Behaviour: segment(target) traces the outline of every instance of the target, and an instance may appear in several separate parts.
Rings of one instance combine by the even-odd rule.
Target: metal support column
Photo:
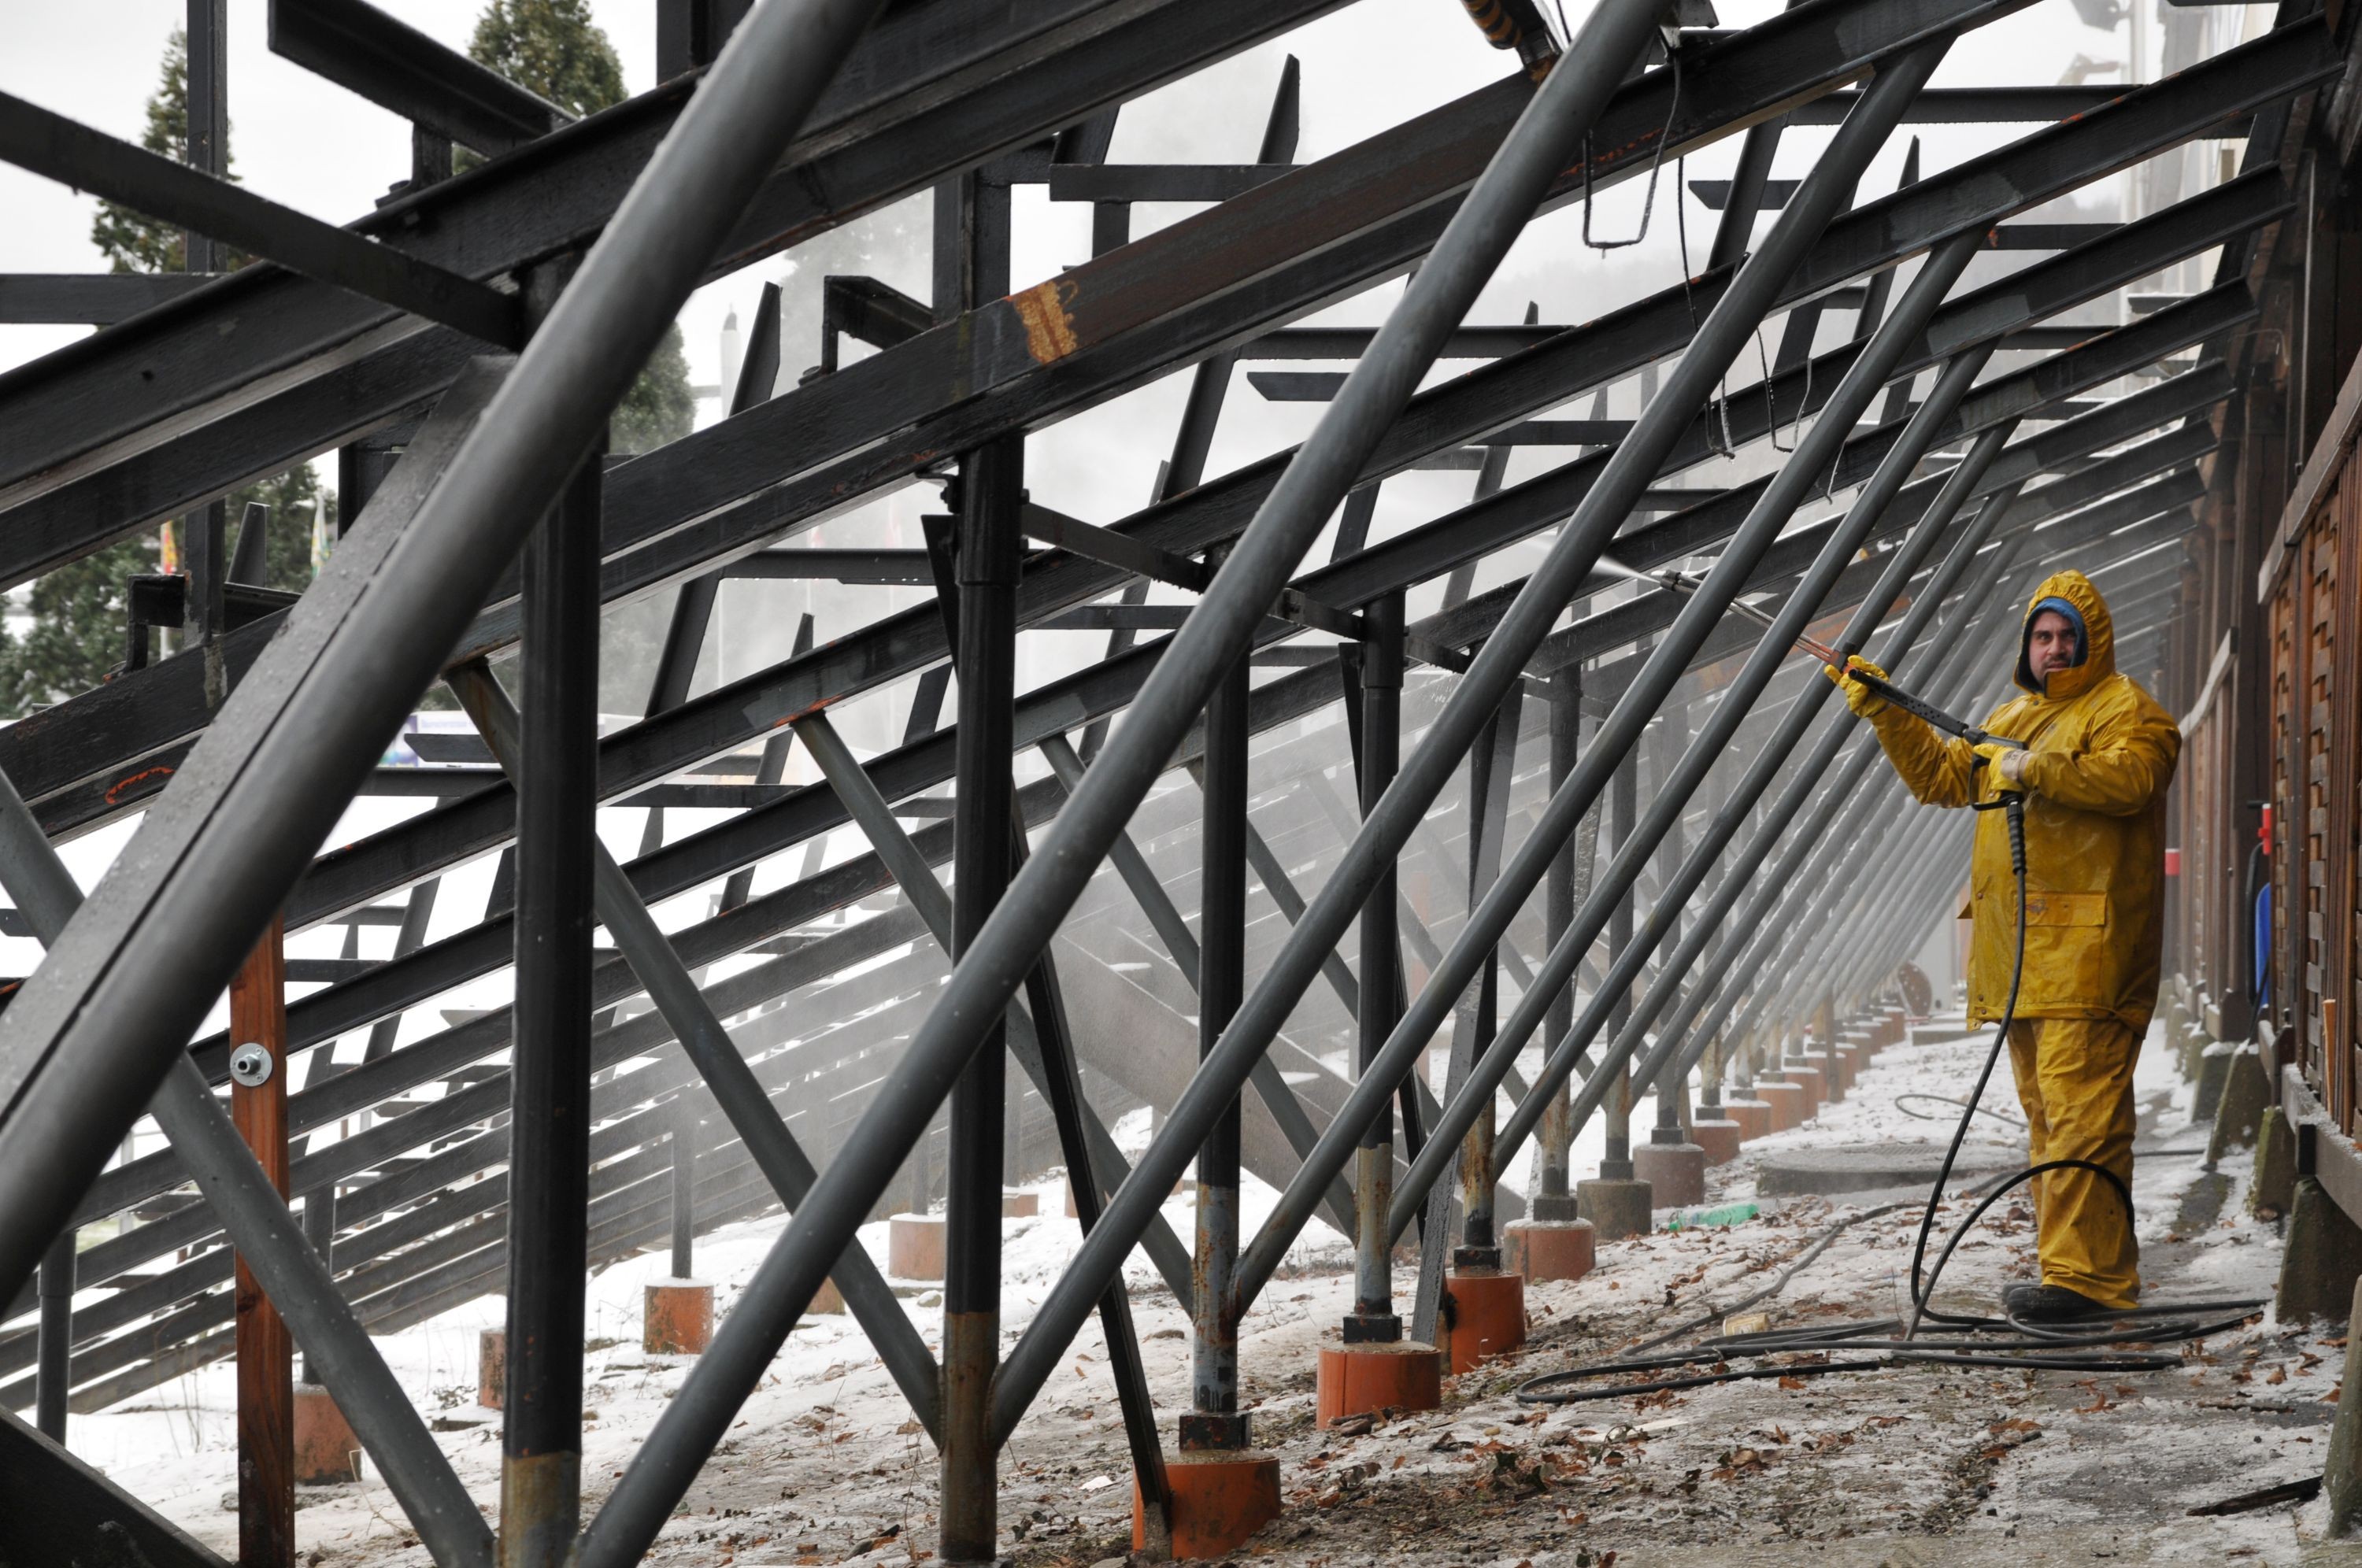
[[[1578,1218],[1571,1181],[1572,1121],[1568,1115],[1569,1089],[1562,1084],[1552,1091],[1540,1132],[1536,1188],[1529,1201],[1529,1214],[1537,1221],[1568,1223]],[[1596,814],[1587,814],[1584,823],[1552,859],[1545,889],[1545,947],[1554,949],[1571,926],[1573,911],[1586,891],[1596,852]],[[1554,673],[1549,723],[1549,788],[1553,794],[1573,771],[1580,739],[1582,674],[1579,662]],[[1570,977],[1551,999],[1545,1027],[1546,1042],[1562,1037],[1573,1022],[1575,999],[1574,981]]]
[[[36,1354],[36,1425],[41,1433],[62,1444],[66,1440],[71,1369],[72,1316],[72,1304],[75,1286],[77,1230],[70,1225],[52,1244],[40,1264],[38,1287],[39,1309]]]
[[[944,1307],[940,1555],[946,1563],[988,1562],[997,1558],[997,1449],[990,1409],[999,1351],[1006,1069],[1006,1015],[997,1008],[984,1038],[954,1085],[950,1103]],[[955,801],[952,954],[955,965],[989,918],[1011,878],[1011,751],[1016,597],[1021,547],[1023,438],[1007,437],[962,455],[958,485]],[[1008,283],[1010,190],[972,171],[937,190],[937,312],[1004,295]]]
[[[292,1343],[289,1330],[246,1259],[239,1258],[235,1274],[240,1568],[292,1568],[295,1561]],[[229,988],[230,1030],[233,1045],[232,1117],[238,1132],[283,1202],[289,1181],[285,1062],[287,1032],[284,990],[283,922],[274,918]]]
[[[509,1229],[509,1292],[499,1555],[500,1568],[559,1568],[569,1560],[579,1522],[582,1351],[591,1074],[591,948],[596,798],[601,458],[594,447],[526,543],[523,573],[523,705],[519,787]]]
[[[1389,1093],[1387,1105],[1370,1120],[1361,1137],[1355,1162],[1355,1305],[1342,1326],[1346,1342],[1392,1342],[1401,1339],[1402,1325],[1392,1301],[1392,1244],[1385,1225],[1392,1203],[1394,1118]],[[1399,591],[1370,603],[1363,615],[1367,637],[1361,661],[1358,778],[1363,812],[1373,810],[1393,780],[1398,763],[1405,602]],[[1393,1029],[1401,1002],[1402,978],[1396,929],[1397,884],[1392,862],[1382,867],[1370,889],[1360,917],[1359,1010],[1356,1019],[1356,1073],[1366,1073]]]
[[[1470,752],[1468,906],[1474,909],[1498,876],[1523,704],[1523,685],[1512,686],[1489,729]],[[1490,1098],[1464,1133],[1460,1167],[1461,1236],[1451,1258],[1453,1268],[1464,1271],[1498,1271],[1502,1264],[1493,1156],[1496,1120]],[[1455,1068],[1472,1067],[1490,1044],[1498,1023],[1500,962],[1497,949],[1480,970],[1468,1032],[1464,1067],[1457,1040],[1454,1046]]]
[[[1243,995],[1246,891],[1245,829],[1248,805],[1249,664],[1243,651],[1214,687],[1205,712],[1198,990],[1200,1055],[1212,1050]],[[1241,1105],[1235,1096],[1200,1143],[1197,1167],[1195,1300],[1192,1304],[1192,1409],[1179,1419],[1180,1444],[1184,1451],[1243,1451],[1251,1447],[1248,1415],[1239,1409],[1237,1326],[1240,1308],[1231,1286],[1240,1242]]]
[[[1627,1064],[1607,1062],[1602,1068],[1611,1074],[1605,1101],[1606,1145],[1598,1173],[1602,1181],[1631,1181],[1636,1170],[1629,1153],[1633,1084]],[[1617,764],[1609,790],[1608,833],[1616,855],[1621,855],[1633,830],[1638,806],[1638,748],[1633,749]],[[1617,894],[1607,929],[1607,955],[1611,973],[1633,941],[1636,896],[1629,885]],[[1628,985],[1615,994],[1610,1019],[1617,1028],[1628,1014],[1630,1000]]]

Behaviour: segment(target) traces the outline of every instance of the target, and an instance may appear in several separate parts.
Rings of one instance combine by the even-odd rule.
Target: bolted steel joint
[[[236,1084],[249,1088],[258,1088],[269,1080],[275,1066],[271,1053],[261,1043],[249,1042],[237,1045],[231,1055],[229,1065],[230,1076]]]

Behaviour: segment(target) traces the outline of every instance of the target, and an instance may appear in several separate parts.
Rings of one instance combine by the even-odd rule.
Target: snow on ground
[[[1281,1455],[1287,1512],[1245,1550],[1309,1565],[1374,1562],[1738,1564],[2140,1561],[2345,1562],[2317,1537],[2320,1506],[2193,1519],[2189,1506],[2321,1472],[2344,1340],[2263,1318],[2191,1347],[2183,1368],[2129,1375],[1925,1367],[1748,1383],[1553,1408],[1519,1406],[1513,1390],[1524,1378],[1610,1353],[1757,1291],[1835,1221],[1913,1194],[1773,1199],[1749,1223],[1605,1244],[1593,1275],[1528,1291],[1533,1341],[1524,1352],[1447,1386],[1446,1408],[1346,1435],[1313,1426],[1313,1353],[1351,1304],[1344,1239],[1316,1223],[1242,1327],[1242,1386],[1260,1444]],[[662,1564],[912,1564],[933,1552],[933,1452],[849,1318],[806,1317],[650,1557]],[[1074,1346],[1004,1454],[1001,1524],[1010,1554],[1024,1564],[1094,1563],[1129,1550],[1130,1470],[1096,1321]],[[2207,1173],[2173,1061],[2153,1040],[2136,1080],[2145,1113],[2135,1186],[2149,1299],[2268,1296],[2280,1254],[2273,1226],[2246,1216],[2244,1158]],[[73,1427],[73,1447],[203,1540],[234,1549],[230,1369],[217,1365]],[[640,1290],[669,1264],[660,1253],[609,1268],[590,1280],[583,1475],[594,1507],[692,1364],[639,1351]],[[1984,1037],[1889,1049],[1814,1126],[1760,1141],[1710,1179],[1709,1203],[1752,1199],[1762,1153],[1808,1143],[1942,1142],[1951,1126],[1899,1111],[1898,1095],[1964,1095],[1987,1046]],[[474,1405],[476,1330],[501,1322],[502,1302],[490,1297],[379,1343],[488,1513],[498,1483],[498,1416]],[[1916,1211],[1861,1220],[1766,1306],[1782,1325],[1894,1315],[1904,1308]],[[313,1563],[424,1564],[390,1495],[373,1479],[304,1492],[298,1534]],[[1080,1240],[1055,1180],[1040,1185],[1042,1217],[1006,1222],[1007,1333],[1013,1342]],[[1942,1296],[1970,1303],[2033,1270],[2031,1212],[2005,1198],[1955,1257]],[[1162,1426],[1187,1403],[1187,1316],[1137,1258],[1128,1275]],[[781,1228],[776,1216],[702,1237],[697,1262],[725,1311]],[[904,1285],[902,1306],[932,1344],[940,1328],[940,1294]],[[1242,1201],[1250,1232],[1275,1197],[1251,1179]],[[2004,1065],[1984,1103],[2015,1115]],[[1177,1197],[1164,1212],[1186,1237],[1189,1199]],[[883,1264],[886,1227],[871,1225],[862,1242]],[[2007,1142],[2016,1131],[1987,1121],[1976,1135]]]

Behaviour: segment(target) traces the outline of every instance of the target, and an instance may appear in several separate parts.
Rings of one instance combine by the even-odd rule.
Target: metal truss
[[[0,377],[0,585],[22,583],[299,461],[340,453],[347,529],[304,595],[227,613],[227,550],[195,552],[183,647],[0,732],[0,927],[50,950],[0,1017],[0,1396],[45,1430],[249,1345],[234,1272],[248,1268],[441,1564],[637,1562],[825,1279],[833,1281],[942,1454],[944,1559],[992,1559],[997,1454],[1091,1319],[1107,1341],[1153,1541],[1170,1540],[1164,1453],[1122,1270],[1139,1252],[1193,1320],[1187,1448],[1244,1448],[1237,1325],[1316,1216],[1356,1242],[1355,1336],[1431,1325],[1448,1259],[1496,1260],[1503,1222],[1566,1197],[1575,1131],[1604,1112],[1612,1163],[1628,1159],[1635,1090],[1675,1130],[1694,1074],[1708,1106],[1882,995],[1948,890],[1896,872],[1958,836],[1915,812],[1788,640],[1820,621],[1946,701],[1974,701],[2026,583],[2070,559],[2115,599],[2128,666],[2180,635],[2170,585],[2231,382],[2224,346],[2256,314],[2241,258],[2296,205],[2279,171],[2292,110],[2340,72],[2323,23],[2298,19],[2163,81],[2128,88],[1931,88],[1951,40],[2026,0],[1807,0],[1749,29],[1683,31],[1656,0],[1609,0],[1489,87],[1302,163],[1292,61],[1251,164],[1111,164],[1123,105],[1339,7],[1337,0],[660,1],[667,82],[579,124],[358,0],[272,0],[271,47],[413,122],[411,186],[358,224],[331,226],[16,99],[0,99],[0,158],[259,257],[237,272],[162,279],[0,278],[0,321],[85,321],[102,331]],[[938,217],[935,298],[830,278],[821,344],[782,343],[772,290],[724,418],[649,454],[607,461],[599,432],[690,289],[927,191]],[[780,1237],[623,1476],[589,1509],[578,1467],[582,1270],[745,1217],[786,1209]],[[1582,325],[1467,319],[1506,252],[1538,217],[1736,137],[1702,271]],[[496,1291],[511,1302],[499,1544],[370,1341]],[[1065,517],[1026,495],[1027,436],[1183,370],[1189,395],[1156,491],[1129,517]],[[914,585],[933,602],[800,636],[789,657],[705,691],[691,682],[724,580]],[[999,1187],[1010,1167],[1068,1172],[1085,1240],[1012,1351],[1000,1353]],[[2125,223],[2049,222],[2045,206],[2200,138],[2246,138],[2243,171]],[[862,1223],[942,1197],[949,1253],[939,1359],[856,1239]],[[645,717],[602,736],[593,712],[599,613],[679,591]],[[277,924],[343,928],[344,956],[294,964],[319,988],[211,1035],[202,1021]],[[1022,289],[1008,272],[1013,186],[1093,207],[1091,258]],[[1232,390],[1326,406],[1303,445],[1214,474],[1207,458]],[[1905,126],[2022,126],[1994,151],[1863,196],[1865,171]],[[944,487],[922,549],[798,543],[818,525],[917,482]],[[445,767],[381,767],[389,735],[442,682],[474,723]],[[1382,487],[1436,469],[1475,474],[1468,502],[1373,539]],[[2218,284],[2090,327],[2062,319],[2213,250]],[[85,901],[52,845],[137,812],[137,834]],[[1102,655],[1021,690],[1020,638],[1106,632]],[[434,798],[403,823],[316,854],[351,800],[374,792]],[[457,987],[512,972],[514,1002],[401,1037],[403,1022]],[[1413,280],[1375,330],[1294,324],[1406,271]],[[276,1057],[265,1141],[233,1057],[262,1042]],[[108,1484],[8,1425],[8,1448],[101,1500]],[[449,927],[451,874],[501,857],[481,914]],[[649,812],[638,852],[612,856],[591,830],[602,805]],[[865,757],[841,716],[892,711],[903,738]],[[1405,1325],[1390,1258],[1416,1227],[1423,1277]],[[1145,1152],[1126,1155],[1110,1123],[1142,1104],[1161,1118]],[[1825,138],[1802,180],[1772,177],[1782,139]],[[1260,1233],[1240,1230],[1245,1176],[1282,1193]],[[1132,203],[1209,204],[1134,241]],[[1694,595],[1631,583],[1629,568],[1696,567]],[[1195,1236],[1161,1212],[1194,1161]],[[668,837],[665,811],[715,805],[733,815]],[[704,891],[709,911],[667,930],[653,907]],[[1997,282],[1959,282],[1991,252],[2024,253]],[[395,928],[391,957],[359,956],[366,925]],[[1449,1032],[1441,1095],[1418,1060]],[[1785,323],[1752,381],[1742,349]],[[75,1227],[136,1219],[76,1253]],[[182,1545],[138,1514],[151,1561]],[[1534,1138],[1533,1190],[1504,1180]],[[192,100],[219,98],[196,50]]]

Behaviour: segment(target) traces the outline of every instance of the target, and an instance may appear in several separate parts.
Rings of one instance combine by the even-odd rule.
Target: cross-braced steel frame
[[[1109,162],[1123,104],[1340,6],[1342,0],[659,1],[663,84],[579,124],[358,0],[272,0],[272,47],[413,122],[411,184],[358,224],[326,226],[222,180],[220,0],[191,0],[191,160],[178,164],[0,96],[0,157],[188,228],[193,277],[0,279],[0,315],[103,328],[0,379],[0,584],[19,584],[170,517],[192,518],[180,651],[149,659],[143,622],[118,678],[0,732],[0,925],[48,949],[0,1020],[0,1390],[45,1430],[246,1344],[232,1255],[290,1328],[438,1563],[627,1563],[642,1556],[824,1282],[832,1280],[942,1454],[942,1556],[993,1558],[997,1457],[1073,1339],[1099,1318],[1154,1542],[1170,1496],[1122,1269],[1141,1252],[1193,1322],[1186,1449],[1247,1448],[1237,1331],[1305,1226],[1321,1217],[1357,1243],[1354,1338],[1398,1335],[1392,1249],[1416,1228],[1424,1263],[1412,1331],[1431,1326],[1445,1256],[1496,1261],[1504,1220],[1566,1208],[1573,1140],[1601,1111],[1621,1161],[1640,1091],[1675,1140],[1694,1073],[1706,1107],[1884,996],[1956,889],[1910,869],[1958,850],[1959,823],[1916,812],[1790,640],[1813,624],[1948,704],[1983,699],[2029,583],[2066,561],[2111,595],[2128,670],[2163,663],[2201,469],[2238,459],[2214,435],[2256,235],[2290,214],[2282,144],[2341,66],[2312,10],[2163,81],[2125,88],[1935,88],[1950,43],[2029,0],[1809,0],[1742,29],[1653,0],[1599,0],[1562,39],[1526,6],[1501,9],[1499,82],[1315,161],[1297,161],[1298,72],[1291,61],[1252,165]],[[783,344],[770,292],[719,422],[644,456],[604,457],[607,417],[692,288],[910,196],[933,193],[933,297],[829,278],[822,344]],[[741,1218],[784,1207],[789,1221],[630,1467],[587,1514],[579,1467],[582,1270]],[[1478,294],[1536,218],[1729,138],[1739,154],[1701,271],[1580,326],[1471,321]],[[502,1292],[510,1325],[498,1534],[473,1504],[369,1337]],[[1098,524],[1034,503],[1023,483],[1029,433],[1186,370],[1185,411],[1147,505]],[[933,602],[801,637],[785,660],[696,691],[720,586],[755,578],[932,587]],[[336,451],[347,525],[325,570],[299,599],[254,588],[219,502],[241,483]],[[1004,1355],[999,1252],[1003,1177],[1063,1165],[1085,1235],[1071,1264]],[[2040,209],[2201,138],[2245,138],[2239,171],[2123,222],[2044,222]],[[943,1194],[947,1250],[939,1357],[855,1238],[863,1222]],[[595,712],[599,613],[664,590],[675,607],[643,719],[602,736]],[[346,929],[345,957],[293,963],[318,988],[208,1035],[206,1013],[276,923]],[[1010,275],[1013,188],[1092,207],[1092,258],[1031,287]],[[1214,432],[1235,389],[1327,404],[1301,446],[1210,473]],[[811,548],[796,536],[914,480],[944,486],[922,548]],[[1867,193],[1871,160],[1915,123],[2010,125],[1995,150]],[[424,692],[443,683],[478,733],[455,767],[379,766]],[[1379,535],[1382,487],[1413,469],[1474,470],[1468,503]],[[136,811],[132,843],[85,900],[52,845]],[[402,1040],[402,1021],[456,987],[513,970],[513,1002]],[[370,792],[433,795],[430,810],[323,854],[348,804]],[[1021,638],[1104,630],[1102,656],[1021,688]],[[1374,331],[1290,323],[1406,271],[1412,281]],[[447,876],[499,856],[482,917],[429,931]],[[2212,254],[2214,283],[2090,321],[2139,282]],[[592,831],[602,805],[648,812],[639,853],[619,860]],[[260,1044],[277,1075],[265,1144],[237,1091]],[[902,740],[865,758],[838,718],[895,712]],[[1801,181],[1769,179],[1783,138],[1810,132],[1818,156]],[[1176,1238],[1161,1209],[1194,1164],[1196,1235]],[[1208,205],[1133,240],[1134,202]],[[1160,1120],[1129,1158],[1109,1123],[1142,1103]],[[708,889],[711,914],[667,931],[653,906]],[[1240,1225],[1244,1176],[1281,1194],[1258,1231]],[[1626,568],[1693,567],[1694,593],[1633,584]],[[716,805],[727,819],[668,837],[667,810]],[[1998,282],[1961,282],[1992,251],[2027,253]],[[390,957],[359,956],[369,925],[396,928]],[[138,1219],[77,1253],[79,1227]]]

